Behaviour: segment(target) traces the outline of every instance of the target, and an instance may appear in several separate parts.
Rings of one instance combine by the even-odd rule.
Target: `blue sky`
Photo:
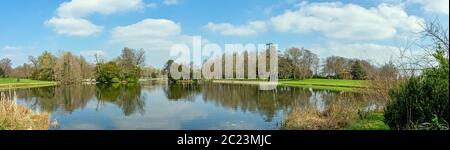
[[[230,43],[277,43],[282,50],[292,46],[309,48],[322,58],[332,55],[336,55],[353,58],[370,59],[379,64],[395,58],[398,49],[407,46],[408,42],[415,38],[416,32],[420,32],[420,26],[422,22],[439,18],[443,25],[448,26],[449,16],[448,0],[364,0],[338,1],[266,0],[88,0],[3,0],[0,5],[0,58],[8,57],[12,59],[15,66],[26,63],[29,55],[37,56],[45,50],[58,54],[62,51],[69,51],[92,59],[94,53],[99,53],[110,59],[116,57],[124,46],[138,49],[143,48],[147,51],[147,64],[159,67],[169,58],[169,51],[170,45],[180,43],[189,43],[189,39],[193,36],[199,36],[211,43],[225,44]]]

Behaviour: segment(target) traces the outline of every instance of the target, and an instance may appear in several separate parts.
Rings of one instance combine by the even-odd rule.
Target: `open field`
[[[29,88],[38,87],[42,87],[56,85],[57,83],[58,82],[45,81],[41,81],[26,79],[22,79],[18,80],[15,78],[0,78],[0,90],[10,89]]]

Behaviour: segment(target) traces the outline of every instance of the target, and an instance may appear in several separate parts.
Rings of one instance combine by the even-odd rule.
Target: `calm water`
[[[51,112],[52,120],[57,120],[59,127],[54,129],[152,129],[218,129],[222,130],[233,129],[278,129],[289,111],[296,107],[313,107],[323,111],[330,102],[341,100],[353,101],[366,107],[373,106],[375,102],[364,100],[359,94],[328,91],[316,91],[309,89],[286,87],[280,87],[275,91],[258,91],[258,86],[244,85],[215,84],[199,85],[171,85],[156,83],[135,85],[83,85],[61,86],[16,90],[18,103],[38,111]]]

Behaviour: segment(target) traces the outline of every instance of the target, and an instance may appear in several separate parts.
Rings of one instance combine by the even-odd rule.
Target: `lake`
[[[52,130],[82,129],[95,130],[133,130],[137,129],[188,130],[208,130],[212,129],[225,130],[240,129],[261,130],[278,130],[289,112],[295,107],[313,107],[321,111],[325,110],[330,103],[343,100],[358,104],[362,108],[377,107],[377,102],[364,99],[362,94],[290,87],[280,87],[272,91],[260,91],[258,86],[246,85],[216,84],[216,83],[196,85],[186,84],[169,85],[165,83],[150,82],[145,84],[113,85],[83,85],[57,86],[16,90],[18,104],[24,105],[36,111],[43,111],[50,112],[52,121],[57,120],[59,126]]]

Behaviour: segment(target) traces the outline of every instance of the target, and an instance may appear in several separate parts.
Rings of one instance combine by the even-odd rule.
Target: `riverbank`
[[[357,91],[367,87],[366,86],[366,85],[368,81],[362,80],[348,80],[328,79],[307,79],[303,80],[280,80],[281,85],[290,86],[302,87],[306,88],[319,89],[328,90],[347,91]]]
[[[316,89],[323,90],[347,91],[351,91],[356,92],[365,88],[368,81],[362,80],[347,80],[327,79],[307,79],[303,80],[279,80],[278,83],[279,86],[286,86],[299,87]],[[231,84],[247,84],[254,85],[267,81],[255,80],[239,80],[234,79],[230,80],[215,80],[211,81],[214,83]]]
[[[26,79],[19,79],[19,80],[15,78],[0,78],[0,90],[16,89],[27,88],[32,88],[41,87],[52,86],[57,85],[57,82],[47,81],[42,81]]]
[[[18,105],[13,101],[1,94],[0,99],[0,130],[48,130],[50,126],[50,113],[43,113],[35,112],[28,108],[23,106]]]
[[[348,126],[343,129],[346,130],[389,130],[389,128],[384,122],[384,113],[382,112],[371,112],[373,113],[369,113],[367,116],[361,117],[361,116],[357,119],[353,120]]]

